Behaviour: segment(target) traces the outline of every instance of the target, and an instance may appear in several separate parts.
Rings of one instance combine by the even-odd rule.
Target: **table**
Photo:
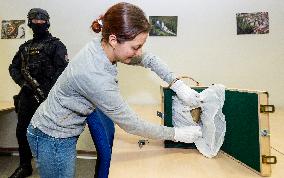
[[[14,106],[13,102],[3,101],[1,101],[0,104],[0,112],[4,111],[8,111],[14,109]]]
[[[186,178],[190,177],[207,178],[215,177],[216,178],[261,178],[258,174],[247,168],[237,161],[229,157],[223,153],[219,153],[215,158],[209,159],[204,157],[195,149],[167,149],[163,147],[163,141],[149,140],[149,142],[140,149],[138,145],[138,141],[145,138],[128,134],[118,127],[116,125],[116,129],[113,152],[109,178]],[[161,122],[159,118],[155,116],[157,110],[161,110],[159,106],[133,106],[134,110],[145,119],[158,124]],[[271,178],[279,178],[283,176],[284,170],[284,156],[280,153],[273,149],[272,150],[272,154],[277,156],[278,162],[276,165],[272,165],[272,174]]]

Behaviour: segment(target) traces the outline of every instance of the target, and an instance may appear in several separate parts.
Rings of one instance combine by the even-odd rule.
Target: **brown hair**
[[[102,30],[102,36],[104,40],[108,41],[109,37],[109,35],[116,35],[117,39],[120,43],[134,39],[139,34],[144,32],[148,33],[150,30],[151,26],[148,21],[143,11],[138,7],[132,4],[123,2],[114,5],[108,9],[104,16],[101,16],[92,23],[91,27],[94,32],[98,33]],[[98,23],[102,21],[102,24]]]

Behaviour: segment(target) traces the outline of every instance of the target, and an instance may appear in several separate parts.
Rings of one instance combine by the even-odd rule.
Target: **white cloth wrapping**
[[[225,116],[222,112],[223,107],[225,99],[225,86],[218,84],[217,85],[213,85],[204,90],[200,93],[200,97],[202,102],[200,106],[202,111],[200,116],[201,120],[199,123],[194,122],[190,112],[193,108],[183,102],[176,96],[173,97],[173,108],[172,106],[173,114],[173,124],[175,127],[194,126],[200,125],[202,132],[202,137],[199,138],[194,142],[196,146],[200,153],[209,158],[216,156],[221,147],[223,143],[226,130],[226,125]]]

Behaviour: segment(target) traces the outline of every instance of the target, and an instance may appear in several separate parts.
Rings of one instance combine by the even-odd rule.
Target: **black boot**
[[[31,166],[19,166],[9,178],[25,178],[33,174],[32,173],[33,170]]]

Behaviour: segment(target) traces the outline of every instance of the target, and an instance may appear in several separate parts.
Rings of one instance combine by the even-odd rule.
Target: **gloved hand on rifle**
[[[23,81],[25,82],[22,82],[20,86],[21,88],[25,88],[30,90],[34,90],[32,88],[27,81]]]

